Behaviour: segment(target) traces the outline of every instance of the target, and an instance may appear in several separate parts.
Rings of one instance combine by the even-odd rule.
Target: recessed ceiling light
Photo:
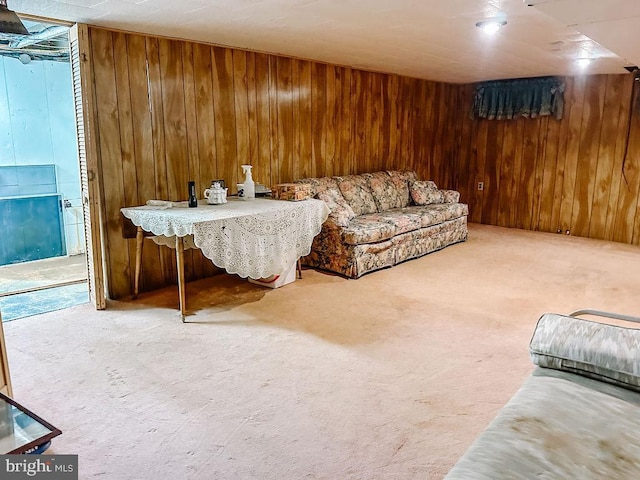
[[[476,25],[479,28],[485,33],[491,35],[495,34],[501,27],[507,24],[506,20],[501,20],[491,19],[493,20],[488,20],[477,22]]]
[[[578,66],[582,68],[584,68],[588,66],[592,61],[592,59],[588,58],[580,58],[575,61]]]

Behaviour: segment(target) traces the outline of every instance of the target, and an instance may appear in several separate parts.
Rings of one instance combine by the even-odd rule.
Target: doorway
[[[0,240],[0,309],[4,321],[89,302],[78,149],[69,47],[69,26],[22,18],[29,35],[0,34],[0,227],[4,230]]]

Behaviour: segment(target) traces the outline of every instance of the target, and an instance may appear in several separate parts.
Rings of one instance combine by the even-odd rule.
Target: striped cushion
[[[533,363],[542,367],[551,368],[570,372],[604,381],[634,390],[640,391],[640,329],[622,327],[594,322],[582,319],[554,314],[545,314],[539,320],[530,343],[530,353]]]

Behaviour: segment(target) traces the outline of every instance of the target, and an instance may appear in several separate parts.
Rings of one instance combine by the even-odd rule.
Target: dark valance
[[[473,114],[475,118],[495,119],[499,120],[516,118],[520,116],[534,118],[539,116],[552,115],[558,119],[562,118],[564,104],[563,95],[565,85],[563,81],[555,77],[542,77],[536,78],[484,82],[477,85],[475,92]]]

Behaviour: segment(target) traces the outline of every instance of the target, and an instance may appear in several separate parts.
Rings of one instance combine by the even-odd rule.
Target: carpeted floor
[[[80,478],[131,479],[441,479],[532,370],[527,347],[534,325],[544,311],[566,312],[585,307],[640,314],[640,249],[635,246],[471,224],[469,241],[354,281],[309,270],[304,272],[304,279],[275,291],[227,275],[188,284],[188,302],[194,313],[189,324],[181,324],[176,311],[177,295],[175,287],[144,295],[136,301],[111,302],[107,311],[95,312],[88,304],[4,324],[15,398],[64,431],[49,452],[79,454]]]

